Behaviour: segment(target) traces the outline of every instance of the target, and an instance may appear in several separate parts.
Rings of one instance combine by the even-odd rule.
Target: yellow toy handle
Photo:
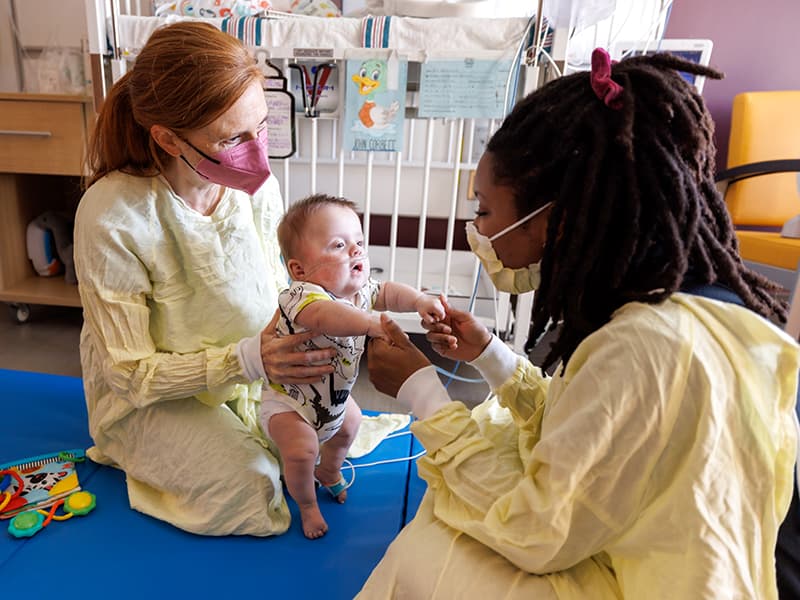
[[[49,512],[38,508],[37,512],[48,518],[45,520],[45,524],[48,523],[51,519],[57,521],[63,521],[71,518],[75,515],[72,513],[68,513],[61,515],[57,515],[53,512],[52,516]],[[54,511],[60,504],[56,504],[53,508]]]

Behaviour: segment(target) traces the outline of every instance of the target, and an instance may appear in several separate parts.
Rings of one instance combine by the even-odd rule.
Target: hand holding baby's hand
[[[482,324],[469,312],[455,309],[448,305],[446,300],[443,296],[441,300],[446,310],[445,318],[435,323],[423,323],[423,327],[427,330],[426,339],[430,342],[433,349],[442,356],[454,360],[472,361],[479,356],[491,341],[492,337],[486,327]]]
[[[442,303],[438,297],[429,295],[422,292],[418,297],[415,303],[415,309],[422,318],[423,323],[435,323],[441,321],[445,316],[445,309]]]
[[[372,313],[370,316],[370,323],[367,335],[372,338],[385,338],[387,337],[383,327],[381,323],[380,314],[378,313]]]

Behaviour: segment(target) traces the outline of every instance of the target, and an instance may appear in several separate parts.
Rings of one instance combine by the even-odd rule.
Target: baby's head
[[[292,279],[317,284],[336,296],[344,298],[351,296],[365,284],[369,276],[369,264],[364,247],[362,227],[353,202],[345,199],[321,194],[315,194],[293,204],[283,217],[278,227],[278,239],[287,268]]]

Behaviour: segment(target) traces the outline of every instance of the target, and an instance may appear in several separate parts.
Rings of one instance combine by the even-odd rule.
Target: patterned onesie
[[[323,377],[321,381],[313,384],[282,384],[272,383],[263,392],[261,412],[261,422],[264,433],[268,435],[268,418],[280,412],[286,412],[287,408],[296,412],[316,430],[320,443],[325,442],[339,430],[344,418],[346,401],[358,374],[359,362],[365,346],[365,335],[342,337],[320,335],[306,342],[303,349],[320,349],[332,347],[338,351],[333,360],[334,372]],[[356,294],[356,303],[334,296],[318,285],[306,282],[294,282],[279,294],[278,302],[281,314],[277,327],[277,335],[283,336],[308,330],[293,321],[304,307],[315,301],[331,301],[344,303],[364,311],[371,311],[376,301],[381,283],[370,278]]]

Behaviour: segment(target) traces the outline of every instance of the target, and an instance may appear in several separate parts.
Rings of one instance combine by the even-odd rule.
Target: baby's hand
[[[443,305],[439,298],[421,292],[415,303],[415,308],[425,323],[435,323],[445,318],[445,310]]]
[[[371,320],[367,335],[372,338],[386,338],[386,335],[383,329],[381,322],[379,313],[372,313],[370,316]]]

